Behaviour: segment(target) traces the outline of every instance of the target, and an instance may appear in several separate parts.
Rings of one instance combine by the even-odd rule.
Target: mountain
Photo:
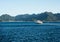
[[[11,21],[9,20],[13,21],[14,19],[15,18],[9,15],[5,14],[0,16],[0,21]]]
[[[55,14],[51,12],[43,12],[45,13],[33,14],[32,15],[26,14],[22,15],[18,15],[14,17],[6,14],[0,16],[0,21],[32,21],[36,20],[47,21],[60,21],[60,13],[55,13]]]

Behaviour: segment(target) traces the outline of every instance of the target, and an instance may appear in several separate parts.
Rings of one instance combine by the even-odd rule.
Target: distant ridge
[[[55,14],[51,12],[46,12],[42,13],[34,14],[31,15],[27,14],[23,15],[11,16],[7,14],[4,14],[0,16],[0,22],[5,21],[33,21],[33,19],[35,19],[43,21],[60,21],[60,13],[55,13]]]

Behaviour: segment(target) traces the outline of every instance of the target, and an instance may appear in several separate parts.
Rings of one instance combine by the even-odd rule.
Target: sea
[[[0,42],[60,42],[60,22],[44,22],[41,24],[39,24],[35,22],[0,22]]]

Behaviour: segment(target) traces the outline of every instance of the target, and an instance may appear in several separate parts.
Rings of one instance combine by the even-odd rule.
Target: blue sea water
[[[34,22],[0,22],[0,42],[60,42],[60,22],[45,22],[42,24],[38,24]]]

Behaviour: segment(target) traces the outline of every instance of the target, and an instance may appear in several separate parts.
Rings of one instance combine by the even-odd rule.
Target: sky
[[[34,14],[45,12],[46,11],[56,13],[60,13],[60,0],[0,0],[0,15],[4,14],[8,14],[14,16],[22,14],[31,14],[36,13]]]

